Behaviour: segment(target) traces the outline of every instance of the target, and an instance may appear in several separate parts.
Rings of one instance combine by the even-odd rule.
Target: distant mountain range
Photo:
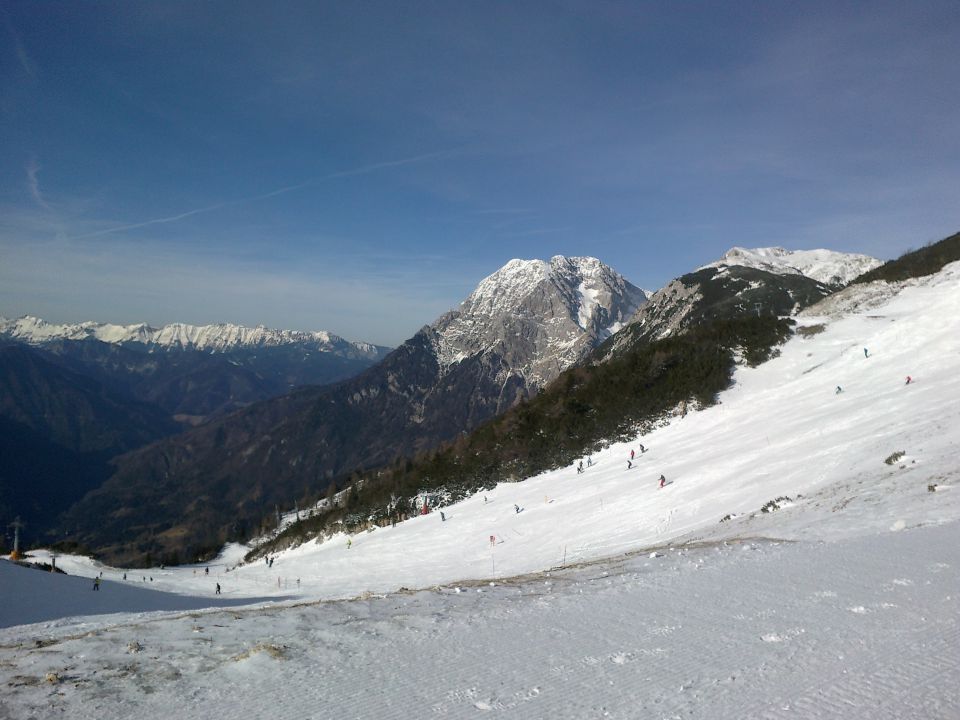
[[[112,474],[111,458],[182,430],[304,385],[324,385],[351,377],[385,356],[389,349],[364,343],[351,343],[330,333],[282,331],[231,325],[193,326],[177,324],[154,329],[146,325],[119,326],[92,322],[57,326],[29,316],[14,320],[0,320],[0,525],[4,527],[18,513],[29,523],[24,537],[35,540],[56,523],[59,514]]]
[[[142,324],[124,326],[90,322],[58,325],[28,315],[16,320],[0,319],[0,339],[26,344],[43,353],[51,361],[88,376],[139,401],[153,403],[183,423],[196,424],[305,385],[323,385],[349,378],[385,357],[390,348],[345,340],[328,332],[303,332],[224,324],[195,326],[176,323],[157,328]]]
[[[277,347],[294,345],[319,352],[330,352],[346,357],[363,358],[375,360],[382,356],[384,348],[367,343],[347,341],[334,334],[322,331],[300,331],[269,329],[261,325],[253,328],[230,324],[218,324],[197,326],[175,322],[156,329],[146,324],[120,325],[91,322],[68,324],[54,324],[29,315],[13,320],[0,317],[0,336],[36,345],[65,340],[76,341],[91,339],[117,345],[139,345],[151,350],[195,350],[215,352],[227,352],[232,350]]]

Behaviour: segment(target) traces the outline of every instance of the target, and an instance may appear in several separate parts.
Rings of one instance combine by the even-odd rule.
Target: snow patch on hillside
[[[577,309],[578,313],[577,317],[578,325],[582,328],[586,330],[588,327],[594,310],[598,304],[599,290],[587,287],[585,282],[581,282],[577,288],[580,298],[579,305]]]

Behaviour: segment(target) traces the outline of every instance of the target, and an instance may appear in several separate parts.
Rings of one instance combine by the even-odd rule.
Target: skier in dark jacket
[[[662,473],[659,480],[659,487],[662,488],[665,486],[666,482],[665,476]]]
[[[221,593],[221,587],[219,583],[216,583],[216,588],[215,593],[216,595],[220,595]]]

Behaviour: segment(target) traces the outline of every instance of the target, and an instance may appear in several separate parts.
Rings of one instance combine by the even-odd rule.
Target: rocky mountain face
[[[483,281],[458,309],[446,314],[425,330],[430,337],[441,373],[446,373],[466,362],[476,362],[480,358],[501,358],[504,371],[496,377],[506,384],[511,377],[521,379],[527,390],[538,390],[568,367],[585,357],[594,347],[617,331],[646,300],[647,295],[595,258],[568,258],[557,256],[548,262],[537,260],[513,260]]]
[[[643,293],[596,259],[555,257],[549,261],[513,261],[483,281],[461,306],[420,331],[381,362],[356,377],[328,388],[308,388],[246,409],[122,457],[112,478],[71,510],[66,525],[77,539],[93,546],[115,561],[134,561],[178,551],[189,557],[254,528],[275,502],[288,507],[297,497],[321,491],[331,480],[361,468],[376,467],[452,440],[534,393],[575,362],[580,361],[630,317],[646,299]]]
[[[92,323],[55,325],[29,315],[15,320],[0,319],[0,338],[24,343],[43,351],[52,362],[95,379],[109,387],[141,401],[153,403],[182,422],[196,424],[256,402],[285,393],[298,386],[327,384],[349,378],[385,357],[389,349],[365,343],[350,342],[327,332],[301,332],[227,325],[193,326],[175,323],[157,329],[143,324],[126,326]]]
[[[598,349],[596,357],[602,360],[614,357],[642,343],[664,338],[710,320],[732,318],[748,314],[785,316],[793,314],[832,293],[860,274],[880,265],[880,261],[866,256],[822,250],[788,251],[781,248],[763,248],[751,250],[734,247],[718,261],[675,279],[653,294],[617,335]]]

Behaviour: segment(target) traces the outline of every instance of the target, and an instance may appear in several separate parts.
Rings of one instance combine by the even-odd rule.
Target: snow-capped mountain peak
[[[534,387],[540,387],[582,357],[600,342],[620,328],[647,299],[643,292],[596,258],[554,256],[549,261],[514,259],[483,280],[458,309],[444,315],[431,328],[436,333],[437,357],[443,367],[486,352],[496,352],[507,359],[511,372],[521,375]]]
[[[595,258],[554,256],[548,261],[514,259],[480,282],[474,292],[460,305],[459,312],[463,315],[492,318],[529,310],[529,304],[544,292],[543,283],[550,283],[561,292],[571,316],[582,330],[588,330],[595,312],[605,308],[617,293],[625,290],[625,280],[616,272]],[[628,293],[638,307],[647,298],[643,291],[629,286],[635,290]]]
[[[703,266],[697,269],[735,265],[754,268],[777,274],[801,274],[829,286],[836,287],[845,285],[858,276],[882,264],[880,260],[862,254],[844,253],[823,249],[791,251],[781,247],[773,247],[749,249],[740,247],[733,247],[722,256],[720,260]]]
[[[547,278],[550,266],[547,262],[536,259],[532,260],[512,259],[501,268],[481,281],[476,288],[460,306],[460,311],[475,316],[495,317],[520,306],[541,281]]]

